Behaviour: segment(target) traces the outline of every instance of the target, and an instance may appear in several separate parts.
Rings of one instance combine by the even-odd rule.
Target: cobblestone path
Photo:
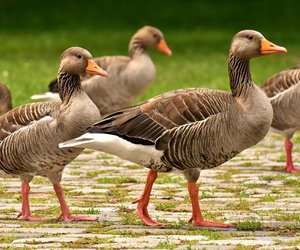
[[[130,203],[141,194],[147,173],[147,169],[122,160],[116,157],[95,151],[86,150],[65,169],[62,183],[68,203],[73,213],[96,216],[99,220],[95,222],[66,222],[56,219],[60,212],[59,205],[49,180],[36,176],[31,185],[30,203],[33,215],[49,218],[42,222],[24,222],[16,217],[21,209],[20,184],[19,179],[0,179],[0,249],[63,249],[148,249],[246,249],[300,249],[300,175],[292,175],[284,172],[284,160],[283,137],[270,133],[265,139],[256,146],[246,150],[230,161],[215,169],[202,171],[199,181],[201,198],[200,203],[205,219],[228,222],[236,225],[235,229],[217,229],[197,228],[186,222],[191,214],[191,207],[184,177],[179,172],[160,174],[154,186],[149,208],[152,217],[167,224],[164,228],[155,228],[144,226],[136,216],[136,205]],[[300,135],[295,136],[294,157],[296,166],[300,167]]]

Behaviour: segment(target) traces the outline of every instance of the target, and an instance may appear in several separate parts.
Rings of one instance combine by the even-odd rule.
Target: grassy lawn
[[[157,69],[157,77],[155,82],[136,102],[144,100],[153,96],[172,89],[186,87],[207,87],[228,90],[227,69],[227,54],[232,36],[240,30],[249,28],[259,30],[270,40],[279,45],[287,47],[289,53],[284,55],[276,55],[253,60],[252,67],[253,81],[260,83],[277,71],[296,65],[299,61],[300,55],[300,38],[298,30],[300,22],[298,16],[300,2],[295,0],[284,3],[278,0],[272,1],[252,1],[248,4],[241,1],[169,1],[143,1],[139,0],[99,1],[90,0],[89,2],[62,1],[54,0],[41,2],[37,0],[23,1],[11,0],[0,2],[0,81],[8,84],[12,91],[14,107],[30,101],[30,95],[46,91],[48,82],[56,76],[60,55],[62,51],[68,47],[76,45],[87,48],[95,56],[121,54],[126,55],[129,40],[136,30],[146,24],[154,25],[162,30],[174,56],[170,58],[155,51],[150,52]]]

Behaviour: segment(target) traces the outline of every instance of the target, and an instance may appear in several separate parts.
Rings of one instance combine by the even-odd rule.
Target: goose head
[[[72,47],[67,49],[62,53],[61,57],[61,61],[59,69],[59,72],[65,72],[71,75],[79,75],[85,73],[93,75],[107,76],[107,72],[100,68],[95,62],[92,58],[92,55],[87,50],[80,47]]]
[[[155,48],[160,51],[170,56],[172,55],[172,52],[166,43],[162,32],[158,29],[154,27],[150,26],[144,26],[144,27],[138,30],[134,36],[135,39],[139,40],[139,41],[146,49],[151,48]]]
[[[235,56],[246,60],[263,55],[266,55],[282,53],[287,52],[286,48],[276,45],[273,43],[269,41],[260,33],[256,31],[252,30],[244,30],[239,32],[233,37],[231,45],[230,54],[234,54]]]

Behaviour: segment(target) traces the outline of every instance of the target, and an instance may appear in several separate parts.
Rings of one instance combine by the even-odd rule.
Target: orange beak
[[[266,39],[264,37],[261,41],[261,45],[260,52],[262,55],[277,54],[287,52],[287,49],[283,47],[275,45]]]
[[[164,39],[161,39],[157,45],[156,48],[166,54],[170,56],[172,55],[172,52],[169,48]]]
[[[96,64],[94,60],[90,59],[88,59],[88,64],[86,68],[86,73],[89,74],[94,75],[98,75],[106,77],[109,74],[101,68]]]

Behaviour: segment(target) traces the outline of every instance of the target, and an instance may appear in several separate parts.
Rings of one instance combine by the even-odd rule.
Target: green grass
[[[244,221],[242,222],[238,222],[236,223],[236,227],[237,229],[243,231],[241,230],[246,231],[252,231],[261,230],[262,226],[262,223],[258,221]]]
[[[274,215],[274,218],[278,221],[291,221],[295,222],[300,223],[300,214],[296,213],[285,213],[287,214]]]
[[[176,247],[177,246],[173,243],[171,243],[169,238],[167,236],[166,239],[162,241],[161,241],[157,244],[155,248],[160,249],[175,249]]]
[[[109,191],[109,195],[107,196],[107,200],[112,203],[117,202],[123,201],[126,197],[128,195],[128,191],[123,188],[123,189],[117,186],[112,188]]]
[[[100,211],[98,209],[90,208],[86,211],[84,212],[87,214],[98,214],[96,215],[100,214]]]
[[[235,249],[236,250],[255,250],[259,248],[260,247],[262,246],[258,244],[256,245],[250,245],[250,246],[248,245],[238,244]]]
[[[15,237],[13,236],[0,236],[0,243],[12,243],[15,239]]]
[[[177,205],[178,204],[167,202],[163,202],[165,203],[156,203],[155,205],[155,209],[161,211],[173,211],[173,210]]]
[[[88,170],[90,171],[86,173],[86,176],[89,178],[93,178],[98,176],[99,175],[109,173],[115,173],[119,171],[113,170]]]
[[[245,199],[241,199],[237,202],[230,202],[226,205],[226,209],[239,210],[251,210],[251,208],[253,205],[254,204],[249,201]]]
[[[188,232],[189,235],[199,235],[208,237],[209,240],[220,240],[229,238],[229,234],[225,234],[219,231],[216,231],[208,229],[195,228],[191,227]]]
[[[134,178],[129,176],[128,177],[126,176],[122,176],[120,177],[102,177],[97,179],[97,182],[101,184],[114,184],[131,183],[135,183],[139,182]]]
[[[267,194],[265,195],[261,197],[260,196],[260,201],[263,202],[273,202],[280,198],[283,198],[277,195],[273,195]]]
[[[232,174],[228,171],[229,172],[224,172],[218,173],[215,177],[216,179],[226,181],[224,182],[229,182],[231,179]]]
[[[72,171],[68,174],[75,176],[78,176],[82,173],[79,171]]]
[[[115,241],[110,237],[106,237],[102,238],[96,237],[88,237],[86,238],[80,238],[73,242],[63,242],[62,245],[63,248],[73,249],[80,248],[86,248],[94,245],[97,244],[113,243]]]
[[[44,185],[51,185],[51,182],[46,178],[38,176],[35,176],[31,183],[35,184]]]
[[[269,182],[279,180],[283,180],[287,178],[286,176],[282,175],[265,175],[257,177],[260,179],[258,180],[263,180]]]
[[[174,177],[169,174],[170,173],[160,173],[158,176],[157,181],[156,179],[156,184],[174,183],[182,182],[180,181],[184,180],[184,178],[180,176],[178,177]]]
[[[119,208],[118,213],[122,220],[123,224],[128,225],[142,225],[142,223],[139,218],[135,211],[135,210],[127,208],[128,207],[122,206],[120,207]]]
[[[146,24],[150,24],[159,27],[164,33],[166,40],[173,52],[173,57],[167,57],[159,52],[149,51],[157,68],[157,77],[155,82],[136,102],[142,101],[160,93],[173,89],[187,87],[207,87],[228,90],[227,61],[227,55],[231,39],[236,32],[243,29],[252,28],[260,31],[270,40],[288,48],[289,53],[284,55],[276,55],[253,60],[252,67],[253,80],[260,83],[273,73],[298,63],[300,38],[297,31],[299,26],[298,13],[299,1],[293,0],[288,4],[283,4],[278,0],[272,1],[272,9],[267,1],[253,1],[246,3],[233,0],[224,2],[219,0],[212,2],[208,0],[202,1],[150,1],[146,2],[140,0],[115,2],[106,0],[100,2],[92,0],[87,4],[69,0],[65,1],[46,1],[41,5],[38,0],[32,0],[24,2],[16,0],[2,1],[0,11],[0,52],[1,56],[0,65],[0,81],[8,84],[13,94],[13,105],[17,106],[23,103],[30,102],[30,96],[47,90],[47,85],[56,75],[61,52],[68,47],[76,45],[87,48],[95,56],[121,54],[126,55],[129,39],[137,29]]]
[[[283,184],[286,185],[291,186],[292,188],[292,186],[296,187],[300,187],[300,179],[298,178],[290,178],[285,180],[284,179]]]

